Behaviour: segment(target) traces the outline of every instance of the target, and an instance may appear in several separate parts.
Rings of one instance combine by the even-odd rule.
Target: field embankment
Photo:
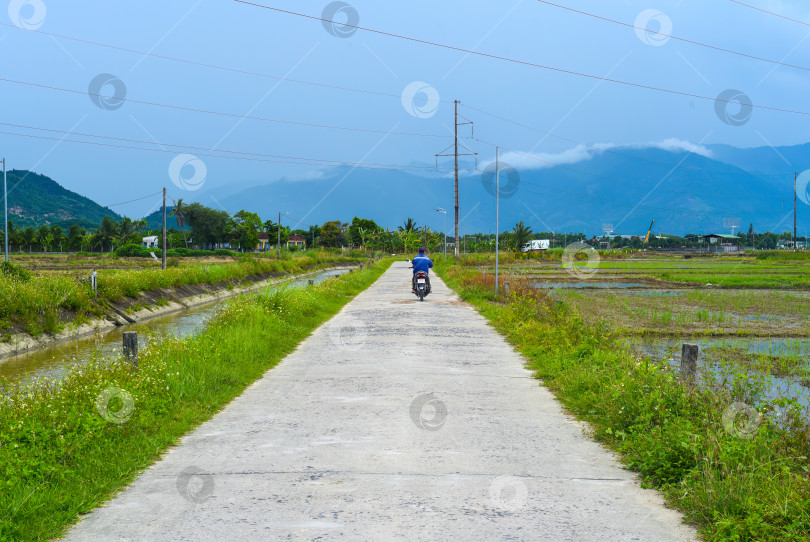
[[[494,276],[482,274],[480,269],[439,263],[437,269],[448,284],[476,309],[527,358],[527,364],[570,412],[590,424],[594,437],[619,453],[625,465],[639,473],[645,483],[662,491],[670,505],[682,511],[707,540],[807,540],[810,536],[810,475],[808,471],[810,452],[810,423],[807,410],[793,398],[767,395],[769,375],[734,363],[722,364],[713,371],[702,371],[694,385],[685,385],[673,367],[631,352],[608,322],[583,319],[573,306],[543,290],[514,282],[508,294],[494,295]]]
[[[0,463],[4,470],[4,486],[0,496],[0,539],[39,540],[58,536],[66,526],[110,497],[136,477],[188,431],[208,419],[295,348],[297,344],[381,275],[391,262],[387,260],[307,288],[277,290],[243,296],[230,300],[199,334],[183,338],[168,337],[155,343],[140,356],[138,370],[122,359],[100,360],[71,369],[59,382],[42,381],[33,386],[9,389],[0,399]]]
[[[69,272],[30,271],[22,266],[5,264],[0,272],[0,357],[118,325],[123,325],[154,315],[163,314],[197,302],[222,298],[261,282],[338,265],[353,265],[366,259],[311,251],[298,256],[279,260],[246,256],[231,261],[215,262],[177,261],[175,265],[164,270],[153,268],[131,268],[132,262],[125,260],[123,268],[108,268],[97,271],[97,293],[93,292],[91,284],[84,276]]]

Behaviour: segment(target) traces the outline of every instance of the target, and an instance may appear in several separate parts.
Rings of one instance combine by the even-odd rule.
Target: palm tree
[[[406,221],[403,222],[403,226],[399,226],[399,231],[409,232],[416,229],[417,227],[416,223],[413,218],[408,217]]]
[[[118,232],[118,228],[116,223],[109,216],[105,216],[102,221],[94,236],[97,243],[101,245],[102,251],[104,250],[105,245],[110,247],[111,251],[112,243],[116,237]]]
[[[515,243],[517,249],[520,249],[525,243],[529,241],[532,235],[531,227],[525,226],[523,221],[519,221],[513,229],[514,234],[513,239]]]
[[[184,230],[184,226],[186,218],[186,207],[184,206],[183,199],[181,198],[176,201],[176,202],[169,216],[174,216],[177,224],[181,231],[183,235],[184,241],[186,248],[188,248],[188,243],[185,234]]]
[[[132,220],[128,217],[124,216],[118,226],[118,234],[120,239],[123,244],[126,244],[129,238],[134,231],[134,224]]]

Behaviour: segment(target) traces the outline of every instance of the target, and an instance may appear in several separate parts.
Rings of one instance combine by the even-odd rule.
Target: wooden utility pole
[[[166,220],[167,222],[166,203],[166,189],[164,186],[163,191],[163,199],[162,222],[162,269],[166,270],[167,266],[167,258],[166,253],[167,237]]]
[[[281,213],[279,210],[279,214],[277,228],[277,258],[280,259],[280,250],[281,228]]]
[[[458,182],[459,178],[458,127],[458,107],[459,101],[455,99],[454,104],[455,109],[454,118],[454,175],[455,181],[454,185],[455,189],[455,242],[454,253],[457,259],[459,255],[460,242],[459,233],[459,187]]]

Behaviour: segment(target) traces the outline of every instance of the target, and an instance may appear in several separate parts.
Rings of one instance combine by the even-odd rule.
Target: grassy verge
[[[103,308],[106,303],[119,300],[126,296],[135,297],[142,291],[173,287],[190,284],[213,283],[240,279],[254,275],[295,273],[318,268],[335,262],[356,261],[360,259],[311,251],[293,257],[277,260],[247,255],[234,262],[209,264],[190,263],[178,264],[165,270],[156,269],[102,270],[98,272],[98,297],[94,296],[89,281],[80,281],[73,276],[33,273],[13,265],[7,265],[0,270],[0,335],[14,331],[25,331],[33,336],[60,331],[67,317],[91,317],[103,314]]]
[[[157,341],[140,358],[138,371],[121,360],[102,360],[72,370],[63,380],[14,390],[0,398],[0,468],[3,472],[0,496],[0,540],[41,540],[60,535],[62,529],[121,489],[186,432],[208,419],[291,351],[319,325],[328,319],[357,294],[374,282],[391,263],[388,259],[362,271],[358,271],[303,289],[292,289],[235,298],[197,336]]]
[[[626,465],[639,473],[646,485],[661,490],[670,505],[682,511],[707,540],[808,540],[810,536],[810,484],[807,459],[810,454],[810,426],[804,409],[791,399],[766,400],[764,392],[767,388],[766,376],[726,364],[715,374],[701,375],[698,386],[684,386],[672,370],[632,354],[627,348],[620,346],[607,326],[585,322],[564,303],[552,301],[544,292],[514,286],[507,296],[494,297],[493,278],[467,268],[440,264],[436,268],[447,283],[472,304],[528,359],[528,365],[570,412],[592,424],[595,438],[616,450]]]

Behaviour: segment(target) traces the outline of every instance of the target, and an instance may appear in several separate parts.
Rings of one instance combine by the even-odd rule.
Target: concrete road
[[[640,489],[635,477],[620,467],[611,454],[584,436],[580,424],[563,414],[557,402],[523,367],[523,360],[482,319],[433,276],[433,292],[423,303],[410,293],[410,271],[405,263],[396,263],[381,279],[306,340],[300,347],[215,417],[185,437],[181,443],[116,498],[78,523],[66,540],[315,540],[436,541],[441,540],[662,541],[695,539],[694,531],[682,525],[680,515],[664,507],[656,492]]]

